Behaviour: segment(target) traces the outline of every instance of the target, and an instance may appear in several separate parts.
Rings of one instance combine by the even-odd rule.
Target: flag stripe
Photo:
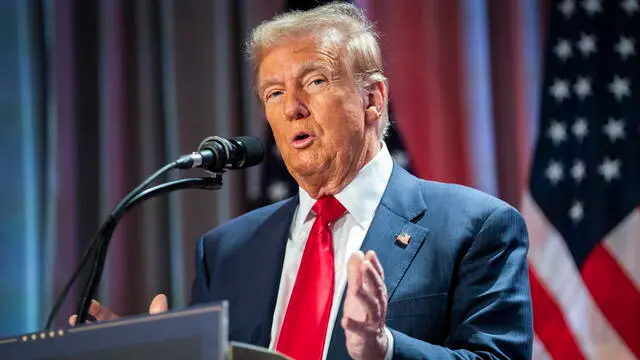
[[[593,249],[583,266],[582,273],[585,284],[601,310],[627,345],[636,355],[640,357],[640,294],[610,253],[600,244]]]
[[[544,216],[538,205],[534,202],[529,193],[524,194],[522,212],[527,224],[530,236],[529,262],[532,269],[550,296],[558,305],[560,311],[583,353],[586,358],[595,358],[602,356],[602,358],[633,359],[633,355],[622,341],[594,302],[588,291],[572,258],[565,242]],[[547,314],[535,311],[534,307],[534,324],[544,320]]]
[[[543,341],[548,353],[555,359],[584,359],[584,356],[580,350],[556,303],[549,295],[538,278],[534,271],[530,270],[529,274],[531,286],[533,312],[535,317],[534,326],[535,332],[539,338]]]
[[[532,358],[538,360],[552,360],[552,358],[545,347],[544,344],[538,336],[534,336],[533,347],[533,354]]]
[[[636,261],[636,257],[640,254],[640,210],[636,210],[629,215],[625,220],[608,235],[604,242],[607,249],[620,265],[633,280],[633,282],[637,289],[640,290],[640,262]]]

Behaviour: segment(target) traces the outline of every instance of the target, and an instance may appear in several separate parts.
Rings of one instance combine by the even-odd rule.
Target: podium
[[[174,359],[197,360],[266,360],[289,359],[283,355],[247,344],[228,342],[228,306],[227,301],[154,315],[142,315],[127,317],[112,321],[83,325],[76,327],[20,335],[0,340],[0,359],[82,360],[89,359],[96,360],[119,359],[156,360]]]

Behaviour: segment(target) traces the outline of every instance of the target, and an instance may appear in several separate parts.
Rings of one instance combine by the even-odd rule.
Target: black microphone
[[[199,146],[197,151],[189,155],[184,155],[178,159],[176,168],[182,169],[201,168],[211,172],[220,172],[225,169],[239,169],[257,165],[264,159],[265,151],[264,145],[258,138],[247,136],[242,136],[230,138],[224,138],[216,136],[212,136],[204,139]]]

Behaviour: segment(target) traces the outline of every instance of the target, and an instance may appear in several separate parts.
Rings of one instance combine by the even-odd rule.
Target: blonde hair
[[[319,32],[326,35],[326,31],[334,31],[343,36],[340,42],[344,44],[345,56],[351,63],[350,70],[360,92],[364,94],[371,85],[378,82],[388,83],[383,71],[380,47],[378,41],[379,37],[373,25],[366,17],[363,11],[352,4],[339,2],[335,2],[305,11],[291,11],[278,15],[272,19],[264,22],[254,29],[247,44],[247,55],[252,64],[252,68],[255,80],[262,57],[271,49],[292,38],[308,36],[318,36]],[[378,134],[382,140],[385,135],[389,126],[388,109],[388,102],[385,98],[378,127]]]

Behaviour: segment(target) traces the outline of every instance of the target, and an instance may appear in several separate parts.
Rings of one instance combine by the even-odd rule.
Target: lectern
[[[229,342],[227,333],[228,323],[228,306],[226,301],[217,303],[154,315],[142,315],[122,318],[117,320],[62,329],[20,335],[0,340],[0,359],[82,360],[89,359],[95,360],[118,359],[154,360],[174,359],[197,360],[263,360],[288,359],[284,356],[260,348],[244,344]]]

